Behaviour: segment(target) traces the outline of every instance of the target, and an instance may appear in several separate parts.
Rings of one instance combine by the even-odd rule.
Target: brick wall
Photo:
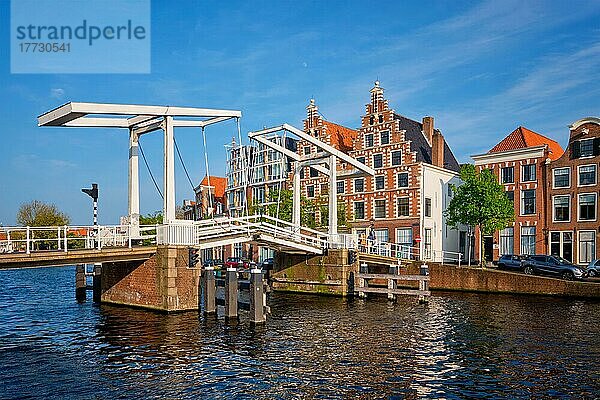
[[[171,311],[198,310],[198,290],[200,273],[198,269],[188,269],[188,247],[159,246],[156,254],[146,261],[104,263],[102,267],[101,286],[101,302],[136,306],[169,312]]]

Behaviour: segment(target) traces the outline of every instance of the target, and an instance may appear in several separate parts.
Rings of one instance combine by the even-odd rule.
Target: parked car
[[[600,259],[598,259],[591,262],[590,263],[587,267],[586,271],[588,277],[596,277],[600,276]]]
[[[522,261],[527,257],[525,256],[509,254],[505,254],[500,257],[497,263],[498,269],[515,270],[522,270]]]
[[[225,267],[228,268],[249,269],[253,268],[256,264],[256,263],[247,259],[242,258],[238,257],[228,257],[225,263]]]
[[[211,266],[215,268],[216,269],[222,268],[224,264],[222,260],[218,259],[208,259],[210,260],[205,260],[203,264],[203,267],[207,267]]]
[[[268,258],[264,260],[263,261],[260,265],[260,269],[261,269],[264,271],[269,271],[273,269],[274,265],[274,259],[272,258]]]
[[[563,258],[557,256],[539,255],[533,255],[523,260],[522,266],[525,273],[528,274],[540,274],[560,277],[567,280],[580,279],[585,278],[586,274],[584,269],[571,263]]]

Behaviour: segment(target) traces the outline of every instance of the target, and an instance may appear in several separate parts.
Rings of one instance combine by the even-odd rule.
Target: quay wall
[[[158,246],[157,252],[145,261],[108,262],[103,263],[101,273],[101,302],[147,308],[165,312],[192,310],[197,310],[199,303],[199,289],[200,269],[189,269],[188,251],[186,246]]]

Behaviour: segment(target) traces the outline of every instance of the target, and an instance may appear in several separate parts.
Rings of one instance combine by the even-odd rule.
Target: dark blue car
[[[586,273],[584,269],[578,266],[574,265],[570,262],[558,256],[538,255],[533,255],[525,259],[522,264],[524,272],[527,274],[538,274],[559,277],[566,280],[581,279],[586,277]]]
[[[498,269],[507,270],[517,270],[522,271],[522,262],[526,256],[507,254],[506,255],[502,255],[498,261]]]

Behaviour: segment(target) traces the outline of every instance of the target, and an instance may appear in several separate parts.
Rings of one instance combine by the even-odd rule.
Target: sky
[[[417,120],[431,114],[460,162],[470,162],[470,155],[485,153],[520,124],[556,140],[564,147],[569,136],[568,125],[583,117],[600,115],[600,1],[385,1],[373,2],[300,1],[176,1],[151,1],[151,73],[139,74],[10,74],[10,2],[0,0],[0,138],[0,225],[13,226],[19,205],[36,199],[55,204],[77,224],[91,224],[92,213],[91,200],[79,190],[96,181],[100,188],[99,223],[115,224],[127,211],[128,134],[123,130],[37,127],[36,116],[70,101],[146,104],[242,110],[242,133],[286,122],[301,128],[309,99],[314,98],[325,119],[353,128],[358,127],[375,80],[379,80],[391,107],[398,113]],[[174,134],[194,185],[206,174],[201,134],[197,129],[177,129]],[[232,121],[206,128],[210,174],[225,175],[225,146],[238,133]],[[140,160],[141,214],[162,209],[162,201],[144,164]],[[143,136],[141,142],[153,175],[162,183],[162,135],[158,132]],[[177,204],[194,196],[180,163],[176,160]]]

